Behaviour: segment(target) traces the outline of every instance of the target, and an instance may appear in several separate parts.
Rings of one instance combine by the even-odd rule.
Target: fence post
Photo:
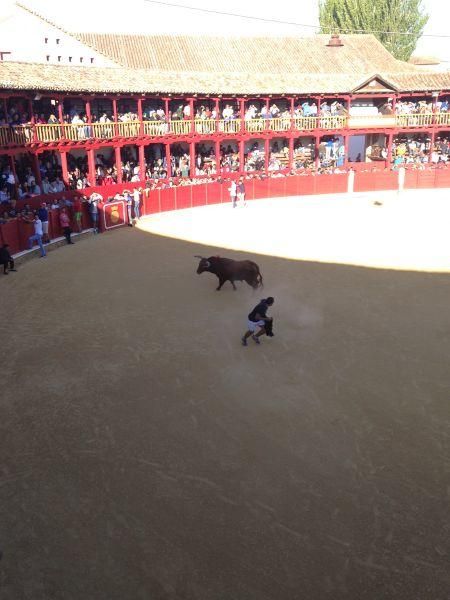
[[[354,189],[355,170],[351,169],[348,172],[347,192],[348,193],[353,193]]]

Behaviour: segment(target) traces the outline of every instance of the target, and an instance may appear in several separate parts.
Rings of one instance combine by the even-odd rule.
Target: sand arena
[[[447,599],[450,587],[448,513],[449,402],[450,272],[448,191],[433,193],[258,201],[233,210],[227,205],[167,213],[142,220],[139,228],[126,228],[87,239],[50,253],[46,260],[31,260],[0,282],[4,315],[1,326],[4,356],[1,409],[0,534],[0,599],[5,600],[228,600]],[[215,292],[216,277],[196,274],[195,254],[253,258],[261,266],[266,288],[255,293],[244,283]],[[263,294],[274,296],[275,337],[244,349],[239,343],[247,313]]]

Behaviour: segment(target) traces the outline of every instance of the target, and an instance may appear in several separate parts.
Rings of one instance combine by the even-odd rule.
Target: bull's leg
[[[237,289],[235,285],[234,280],[230,280],[231,283],[233,287],[233,290],[236,291],[236,289]]]
[[[221,287],[222,287],[226,280],[223,278],[219,277],[219,285],[216,289],[216,291],[220,291]]]

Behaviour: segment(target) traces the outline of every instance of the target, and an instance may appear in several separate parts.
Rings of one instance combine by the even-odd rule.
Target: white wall
[[[13,6],[5,17],[0,20],[0,50],[12,53],[4,56],[4,60],[8,61],[85,66],[117,66],[113,62],[97,53],[67,34],[17,6]],[[73,57],[71,62],[68,58]]]

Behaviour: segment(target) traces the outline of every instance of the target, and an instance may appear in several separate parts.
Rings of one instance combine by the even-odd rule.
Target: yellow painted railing
[[[322,129],[332,129],[332,130],[341,128],[345,127],[347,118],[346,116],[329,115],[331,116],[322,116],[318,117],[318,123],[319,121],[318,127]]]
[[[0,145],[6,146],[9,145],[25,145],[33,141],[33,137],[32,126],[28,125],[20,125],[14,126],[4,125],[0,127]]]
[[[268,129],[272,131],[288,131],[291,126],[291,119],[284,117],[273,118],[268,120],[267,123]]]
[[[346,126],[352,129],[373,128],[450,126],[450,113],[424,114],[356,116],[340,116],[296,117],[292,118],[280,117],[269,119],[256,118],[249,120],[242,119],[222,120],[206,119],[162,121],[131,121],[112,123],[51,124],[21,125],[14,126],[4,125],[0,126],[0,146],[26,145],[35,141],[43,143],[53,143],[62,140],[77,142],[91,139],[108,140],[116,137],[133,138],[142,135],[153,137],[162,137],[169,134],[177,136],[189,135],[193,131],[199,135],[222,134],[235,134],[241,131],[252,134],[257,134],[267,131],[282,132],[291,131],[310,131],[318,129],[337,130]]]
[[[245,128],[246,132],[253,133],[261,132],[264,131],[265,127],[265,119],[255,118],[253,119],[245,120]]]
[[[195,129],[196,133],[204,135],[210,134],[216,132],[216,121],[213,119],[195,119]]]
[[[143,131],[144,135],[154,137],[159,136],[163,136],[169,133],[169,126],[170,124],[164,121],[143,121]]]
[[[241,120],[239,119],[236,119],[232,120],[219,120],[218,123],[219,132],[224,133],[236,133],[240,131],[241,125]]]
[[[189,120],[182,120],[176,121],[176,120],[170,122],[170,133],[174,134],[175,135],[186,135],[190,133],[191,131],[191,121]]]
[[[140,121],[119,121],[117,124],[117,135],[121,137],[136,137],[140,135]]]
[[[294,118],[294,128],[299,131],[312,130],[318,127],[318,117],[304,116],[306,117],[298,117]]]
[[[117,135],[119,135],[117,127],[118,128],[119,124],[113,123],[94,123],[90,126],[92,130],[88,129],[84,132],[79,131],[78,134],[81,135],[91,134],[93,138],[98,139],[110,139],[114,138],[116,134],[115,131],[117,131]]]
[[[434,115],[435,119],[435,123],[438,125],[450,125],[450,112],[445,112],[441,113],[437,113]]]
[[[431,113],[424,114],[402,114],[396,115],[396,125],[402,127],[408,127],[427,126],[433,124],[434,115]]]

